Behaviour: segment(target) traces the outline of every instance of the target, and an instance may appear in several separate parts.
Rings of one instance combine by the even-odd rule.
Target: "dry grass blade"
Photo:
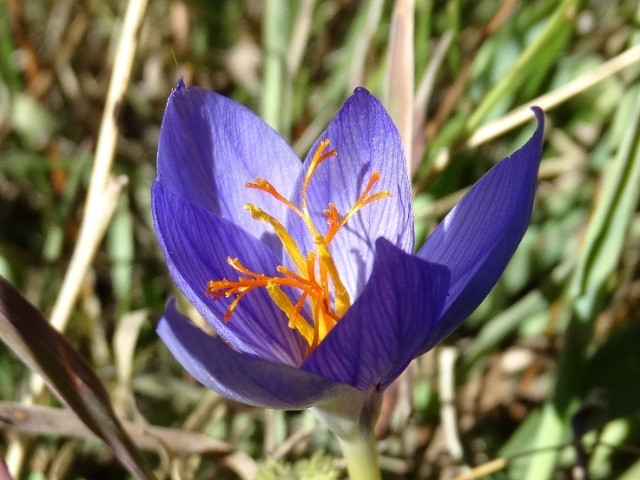
[[[369,49],[373,38],[378,28],[381,19],[383,4],[382,0],[370,0],[368,7],[368,11],[364,27],[358,38],[354,51],[358,53],[353,60],[352,66],[349,73],[348,88],[351,91],[364,83],[364,79],[365,61],[367,57],[366,53]]]
[[[419,83],[415,93],[414,104],[414,118],[412,152],[410,175],[414,175],[418,169],[424,153],[426,144],[426,139],[424,132],[427,113],[432,94],[434,90],[437,74],[445,58],[446,53],[451,43],[453,36],[452,31],[447,31],[442,37],[437,44],[427,67]]]
[[[231,445],[210,438],[200,433],[179,429],[144,425],[137,423],[122,421],[123,426],[134,442],[142,449],[154,451],[161,449],[174,456],[189,455],[199,455],[210,458],[220,458],[222,462],[237,473],[242,479],[249,479],[254,477],[257,471],[257,465],[251,458],[240,452],[236,452]],[[86,427],[71,410],[41,406],[27,406],[12,402],[0,402],[0,423],[23,433],[38,435],[50,435],[61,437],[94,438],[94,434]]]
[[[61,292],[52,311],[51,322],[57,330],[64,330],[65,326],[78,292],[80,281],[86,272],[87,265],[75,258],[87,255],[87,250],[92,257],[102,236],[96,240],[95,230],[91,225],[98,214],[98,207],[103,203],[105,194],[110,188],[110,174],[118,131],[116,122],[118,105],[122,102],[130,78],[137,37],[146,7],[147,0],[133,0],[129,3],[118,47],[102,120],[94,162],[80,235],[72,259],[70,268],[65,277]]]
[[[27,406],[12,402],[0,402],[0,422],[21,432],[38,435],[50,435],[88,438],[95,437],[92,432],[71,410],[33,405]],[[176,455],[189,455],[194,454],[217,457],[232,453],[233,449],[230,445],[210,438],[200,433],[177,429],[145,425],[123,421],[123,427],[140,448],[150,450],[156,450],[161,447]]]
[[[399,131],[404,146],[407,163],[407,171],[411,174],[413,127],[414,80],[414,51],[413,47],[414,37],[414,0],[398,0],[395,4],[390,31],[389,50],[389,64],[387,72],[387,79],[386,106]]]
[[[472,148],[476,147],[494,139],[532,119],[534,113],[529,109],[533,106],[538,106],[544,110],[549,110],[595,85],[600,82],[631,66],[640,62],[640,45],[637,45],[588,72],[576,78],[565,85],[537,98],[494,121],[477,129],[469,138],[466,143],[467,147]]]

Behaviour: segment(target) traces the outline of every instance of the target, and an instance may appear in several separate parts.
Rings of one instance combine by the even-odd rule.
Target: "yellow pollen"
[[[381,177],[378,171],[373,172],[363,191],[348,212],[342,216],[334,203],[329,203],[324,213],[327,218],[327,231],[323,234],[319,232],[308,209],[307,198],[310,183],[319,165],[338,153],[335,149],[326,151],[330,141],[326,139],[320,142],[312,158],[302,183],[300,207],[296,205],[279,193],[275,187],[265,179],[259,178],[245,184],[247,188],[261,190],[276,199],[301,218],[308,230],[315,248],[305,255],[281,222],[255,205],[247,203],[244,207],[254,219],[269,224],[282,244],[295,269],[281,265],[276,268],[277,274],[272,276],[255,272],[243,265],[239,259],[227,257],[228,264],[239,273],[236,281],[225,279],[208,281],[205,294],[213,299],[232,298],[224,316],[224,322],[230,321],[233,313],[247,293],[255,289],[264,288],[274,303],[287,317],[289,327],[299,332],[308,344],[307,354],[314,350],[343,316],[351,305],[349,295],[342,281],[331,253],[330,244],[339,232],[355,214],[365,206],[380,199],[391,197],[391,193],[385,190],[371,194],[371,190]],[[294,303],[282,287],[292,288],[301,292]]]

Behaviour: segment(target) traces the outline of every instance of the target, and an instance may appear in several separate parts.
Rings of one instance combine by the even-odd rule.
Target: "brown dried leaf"
[[[91,368],[62,335],[52,328],[40,312],[34,307],[12,286],[4,278],[0,277],[0,339],[31,369],[41,376],[58,399],[74,411],[86,426],[109,445],[120,462],[136,477],[144,479],[155,479],[154,474],[133,442],[122,427],[111,406],[108,394],[101,382]]]

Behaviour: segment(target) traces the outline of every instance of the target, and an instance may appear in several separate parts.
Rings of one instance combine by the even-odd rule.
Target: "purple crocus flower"
[[[330,410],[336,401],[342,405],[337,410],[354,409],[354,415],[375,404],[381,393],[405,368],[411,360],[439,343],[477,307],[498,279],[522,237],[530,220],[543,139],[543,112],[534,108],[539,125],[530,140],[518,151],[497,165],[475,184],[418,251],[414,254],[414,226],[406,162],[399,133],[381,103],[363,88],[356,89],[301,163],[286,142],[250,110],[227,98],[180,82],[169,98],[160,134],[157,177],[152,188],[152,209],[156,232],[173,280],[220,337],[215,339],[188,321],[171,301],[159,323],[158,333],[179,362],[204,385],[235,401],[268,408],[297,409],[314,406]]]

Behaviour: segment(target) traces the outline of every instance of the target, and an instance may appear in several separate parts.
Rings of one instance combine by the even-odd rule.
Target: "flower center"
[[[309,352],[315,349],[342,317],[351,304],[349,295],[341,279],[330,250],[330,243],[353,215],[366,205],[380,199],[390,197],[391,193],[385,190],[371,194],[371,190],[381,177],[378,171],[373,172],[363,191],[348,212],[341,216],[334,203],[329,203],[328,208],[323,211],[327,218],[328,229],[323,235],[316,227],[308,210],[307,194],[312,177],[321,163],[338,154],[335,149],[327,151],[329,139],[320,142],[305,175],[301,190],[301,205],[297,206],[278,192],[272,184],[261,178],[246,183],[246,187],[263,191],[276,199],[302,219],[312,239],[315,248],[304,255],[295,240],[287,231],[282,223],[255,205],[248,203],[244,206],[255,220],[266,222],[272,227],[282,244],[295,269],[280,265],[276,269],[278,274],[271,276],[255,272],[244,266],[238,258],[227,257],[228,264],[240,274],[235,281],[224,278],[220,280],[212,280],[207,283],[206,295],[216,300],[223,298],[233,298],[224,316],[224,321],[228,322],[239,303],[248,292],[258,288],[265,288],[272,300],[287,315],[289,327],[298,331],[304,338],[309,346]],[[281,287],[291,287],[301,292],[295,304]],[[306,303],[309,307],[311,318],[307,320],[302,313]]]

